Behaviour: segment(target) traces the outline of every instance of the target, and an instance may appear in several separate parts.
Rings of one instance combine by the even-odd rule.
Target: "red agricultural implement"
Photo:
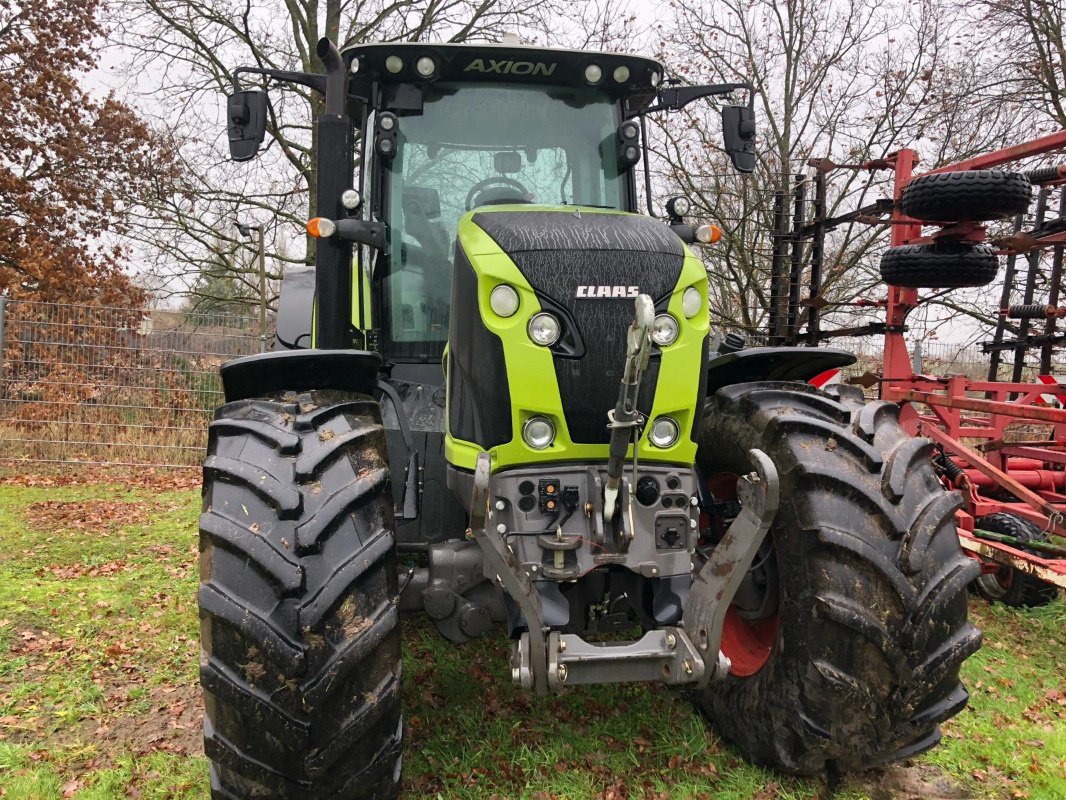
[[[960,541],[967,553],[982,562],[982,575],[974,584],[980,594],[1015,605],[1039,605],[1050,601],[1066,580],[1066,392],[1051,375],[1054,348],[1066,342],[1056,325],[1066,312],[1060,304],[1066,224],[1066,167],[1055,165],[1010,172],[1020,162],[1047,161],[1051,154],[1066,150],[1066,131],[916,175],[917,154],[909,148],[861,165],[837,165],[826,159],[812,161],[814,176],[796,181],[791,227],[785,218],[786,197],[778,195],[771,327],[771,344],[815,343],[837,336],[882,335],[884,340],[881,374],[851,379],[869,386],[878,385],[880,398],[900,403],[904,429],[934,442],[933,456],[943,483],[962,492],[965,502],[958,514]],[[993,339],[982,346],[990,356],[988,379],[979,381],[962,375],[935,376],[918,373],[905,337],[908,315],[928,299],[918,291],[990,284],[998,273],[999,256],[1006,255],[998,323]],[[826,232],[850,222],[891,226],[891,248],[883,255],[881,269],[888,291],[886,298],[859,303],[884,309],[884,322],[824,332],[819,329],[819,312],[828,305],[820,296]],[[892,170],[893,197],[832,218],[826,215],[826,174],[837,169]],[[1001,237],[990,236],[986,221],[1015,214],[1012,232]],[[1025,352],[1040,349],[1038,382],[1025,381]],[[1001,353],[1014,352],[1011,380],[998,381]],[[809,298],[801,301],[799,285],[809,258]],[[1037,194],[1035,214],[1025,214],[1033,189]],[[808,222],[805,211],[811,183],[813,220]],[[1057,213],[1048,215],[1049,201],[1058,192]],[[1038,287],[1047,300],[1035,303]],[[797,332],[806,315],[806,332]],[[1022,304],[1009,305],[1020,293]],[[1041,254],[1050,247],[1050,260]]]

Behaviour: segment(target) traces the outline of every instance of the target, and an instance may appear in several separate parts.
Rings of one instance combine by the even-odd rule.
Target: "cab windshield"
[[[389,259],[383,279],[385,353],[394,360],[439,360],[447,336],[455,236],[458,219],[468,211],[481,206],[503,203],[568,204],[623,208],[624,182],[617,165],[614,138],[621,110],[605,93],[589,88],[440,83],[427,88],[422,115],[400,117],[397,154],[386,169],[384,198],[390,230]]]

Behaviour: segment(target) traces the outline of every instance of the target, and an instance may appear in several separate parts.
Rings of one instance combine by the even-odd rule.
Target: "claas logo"
[[[639,286],[595,285],[581,285],[577,287],[576,294],[576,298],[626,298],[630,299],[638,297],[639,292]]]

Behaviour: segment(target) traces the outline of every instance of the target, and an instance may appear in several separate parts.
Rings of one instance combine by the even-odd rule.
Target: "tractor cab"
[[[366,96],[361,123],[364,132],[362,184],[366,205],[363,214],[387,223],[387,244],[367,272],[381,348],[393,361],[439,362],[448,334],[455,238],[460,217],[485,206],[576,206],[635,211],[632,167],[639,157],[637,123],[622,124],[650,103],[662,78],[662,66],[650,59],[609,54],[547,50],[501,45],[430,45],[413,43],[359,46],[342,54],[355,77],[353,92]]]

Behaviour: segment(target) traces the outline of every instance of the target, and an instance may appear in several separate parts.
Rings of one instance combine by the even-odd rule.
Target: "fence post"
[[[7,298],[6,293],[0,293],[0,371],[1,373],[4,365],[4,354],[6,335],[6,302]]]

